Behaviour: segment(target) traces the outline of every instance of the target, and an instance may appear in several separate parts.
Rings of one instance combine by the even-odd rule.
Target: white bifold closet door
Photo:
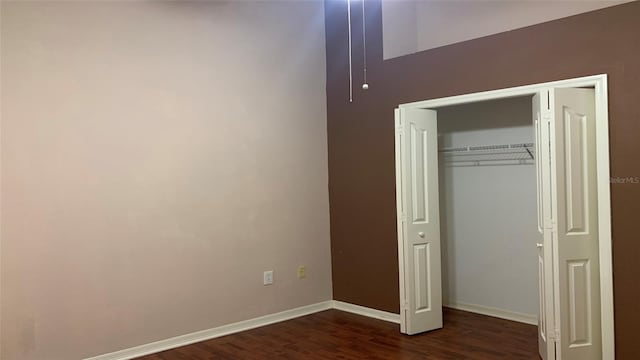
[[[538,230],[543,236],[543,242],[538,244],[540,313],[538,333],[540,356],[546,360],[592,360],[601,359],[600,301],[596,174],[595,124],[595,93],[593,89],[562,88],[545,91],[533,97],[533,112],[536,140],[538,199]]]
[[[551,146],[551,163],[552,187],[552,218],[556,221],[552,233],[554,237],[555,293],[555,307],[558,313],[555,320],[556,330],[555,337],[559,340],[556,349],[557,358],[565,360],[594,360],[602,358],[598,238],[595,133],[596,129],[595,114],[595,93],[594,89],[563,88],[549,90],[549,112],[552,118],[550,130]]]
[[[537,205],[539,241],[537,247],[539,311],[538,320],[538,331],[539,353],[543,360],[550,360],[555,358],[554,327],[553,267],[552,234],[553,229],[552,214],[551,182],[550,127],[550,113],[548,109],[548,97],[546,92],[534,95],[532,111],[535,135],[535,148],[537,195]]]
[[[540,354],[544,360],[598,360],[602,358],[597,207],[595,129],[595,93],[594,89],[562,88],[543,91],[533,97],[533,112],[535,129],[538,194],[538,229],[541,234],[538,250],[540,306],[539,332]],[[401,332],[410,335],[443,327],[442,314],[441,266],[438,177],[437,112],[430,109],[396,108],[396,180],[400,274]]]
[[[401,314],[403,318],[401,332],[411,334],[442,328],[443,324],[442,306],[440,233],[438,178],[437,112],[433,110],[421,109],[396,109],[396,170],[401,179],[400,184],[397,188],[398,234],[403,244],[399,246],[399,260],[401,264],[401,274],[406,285],[401,288]]]

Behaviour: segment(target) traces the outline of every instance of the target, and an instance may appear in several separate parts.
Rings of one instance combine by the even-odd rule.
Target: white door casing
[[[598,228],[598,200],[596,166],[596,141],[595,94],[594,89],[558,88],[549,90],[550,110],[552,116],[551,137],[551,169],[553,181],[552,186],[553,207],[552,211],[555,222],[553,231],[554,241],[555,288],[556,327],[561,330],[559,335],[558,358],[566,360],[594,360],[602,358],[602,352]]]
[[[550,177],[542,176],[540,168],[538,177],[548,178],[552,206],[545,214],[539,213],[539,229],[543,234],[542,249],[538,254],[543,264],[551,263],[552,279],[541,277],[545,284],[540,287],[546,288],[543,298],[553,297],[553,305],[545,301],[546,322],[547,360],[555,358],[564,360],[585,359],[615,360],[615,341],[613,309],[612,251],[609,155],[607,76],[602,74],[579,78],[466,94],[402,104],[396,110],[396,179],[398,218],[398,245],[400,285],[401,332],[407,333],[409,299],[414,284],[410,282],[408,270],[409,246],[407,239],[407,226],[403,225],[403,207],[408,196],[402,186],[407,164],[400,151],[406,147],[403,137],[406,130],[401,122],[401,111],[416,109],[429,109],[475,102],[538,94],[543,120],[548,119],[547,127],[542,126],[536,136],[536,144],[546,143],[541,137],[548,136],[550,148],[538,146],[537,151],[548,151],[550,164],[547,168]],[[559,146],[558,141],[565,136],[565,121],[568,126],[569,150]],[[573,178],[582,173],[583,179],[575,181],[557,177],[559,173],[564,175],[568,164],[568,175]],[[592,108],[586,107],[584,113],[580,109],[590,92]],[[538,203],[542,202],[545,185],[539,184]],[[587,231],[580,231],[580,219],[585,220]],[[578,145],[586,139],[589,144],[586,149]],[[581,91],[584,100],[570,99],[573,95],[578,98]],[[581,213],[580,209],[587,210],[583,205],[588,202],[588,213]],[[589,297],[580,297],[577,293],[586,291]],[[537,159],[547,159],[542,153],[537,154]],[[591,236],[596,242],[585,240]],[[556,340],[552,347],[549,339]],[[575,197],[582,193],[582,199]],[[540,271],[545,272],[546,264]],[[550,219],[558,213],[558,218]]]
[[[536,146],[535,155],[537,183],[538,229],[540,241],[537,245],[539,311],[538,318],[538,331],[539,353],[543,360],[550,360],[555,359],[555,337],[553,273],[552,232],[553,227],[552,218],[551,178],[550,169],[550,141],[549,136],[551,124],[550,120],[551,116],[548,107],[548,90],[534,95],[532,103],[532,109]]]
[[[443,324],[442,314],[441,264],[438,177],[437,113],[433,110],[423,109],[398,109],[396,113],[396,174],[400,180],[397,184],[397,197],[399,254],[401,283],[405,283],[401,287],[401,333],[412,334],[442,328]]]

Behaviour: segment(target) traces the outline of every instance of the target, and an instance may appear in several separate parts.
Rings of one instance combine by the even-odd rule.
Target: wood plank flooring
[[[444,328],[420,335],[408,336],[399,333],[399,325],[335,310],[330,310],[252,330],[223,337],[143,357],[137,360],[231,360],[294,359],[354,359],[381,360],[398,359],[407,360],[420,359],[449,360],[473,359],[484,360],[499,359],[520,360],[538,360],[537,339],[537,328],[534,326],[451,309],[444,309]]]

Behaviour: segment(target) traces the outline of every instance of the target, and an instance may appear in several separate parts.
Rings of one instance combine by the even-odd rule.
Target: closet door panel
[[[587,123],[586,115],[577,112],[570,108],[563,106],[564,133],[565,157],[564,155],[566,210],[566,227],[565,231],[567,235],[580,235],[588,232],[587,227],[588,221],[587,217],[589,201],[587,181],[588,181],[588,176],[587,172],[589,168],[587,150]]]
[[[428,311],[430,310],[431,297],[430,284],[431,280],[429,268],[430,266],[430,243],[414,245],[414,262],[415,296],[415,308],[417,312]]]
[[[590,297],[589,297],[591,278],[589,260],[577,260],[575,261],[568,261],[568,285],[569,305],[568,310],[569,314],[569,348],[573,348],[586,345],[591,345],[592,341],[591,330],[592,316],[590,309]]]
[[[435,111],[424,109],[400,109],[397,113],[396,155],[397,163],[397,193],[401,198],[398,202],[399,245],[399,253],[404,287],[401,291],[401,296],[404,300],[401,304],[401,331],[408,334],[414,334],[442,327],[442,304],[438,180],[437,120]]]
[[[544,146],[541,141],[542,137],[541,131],[542,121],[542,111],[540,99],[540,95],[536,94],[533,99],[532,103],[533,103],[532,109],[535,141],[535,153],[536,175],[537,197],[537,218],[538,230],[540,234],[543,234],[543,229],[545,228],[544,217],[545,216],[543,206],[544,202],[543,195],[543,169],[542,171],[543,163],[541,162],[542,156],[542,147]]]
[[[593,89],[566,88],[552,90],[553,135],[552,139],[554,167],[556,181],[554,190],[557,200],[554,204],[557,224],[555,228],[557,239],[556,243],[557,279],[557,299],[558,323],[560,332],[559,347],[560,358],[564,360],[597,360],[602,359],[600,315],[599,262],[598,241],[595,136],[595,93]]]
[[[410,147],[411,154],[411,188],[412,220],[414,224],[425,223],[429,223],[428,194],[427,184],[428,178],[428,166],[427,162],[428,158],[427,150],[428,142],[428,134],[426,129],[419,128],[419,125],[412,123],[410,124],[411,148]]]
[[[555,358],[555,344],[553,339],[554,323],[553,273],[552,232],[551,162],[550,153],[550,140],[549,136],[550,124],[550,113],[548,109],[547,92],[533,96],[532,109],[536,143],[536,160],[538,217],[538,230],[540,234],[537,246],[539,311],[538,318],[538,331],[539,353],[542,359],[550,360]]]
[[[538,270],[539,292],[539,317],[538,326],[539,336],[540,354],[545,360],[547,352],[546,350],[547,334],[547,323],[544,315],[546,314],[545,293],[546,291],[545,286],[544,275],[545,271],[544,266],[545,261],[542,255],[538,255]]]

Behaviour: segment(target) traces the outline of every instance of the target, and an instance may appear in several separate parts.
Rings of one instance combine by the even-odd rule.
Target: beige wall
[[[386,59],[413,53],[418,52],[418,27],[417,11],[418,1],[396,1],[386,0],[382,1],[383,37],[383,53],[384,59]]]
[[[97,355],[203,329],[330,299],[331,285],[328,207],[324,28],[322,2],[252,3],[119,2],[57,3],[2,2],[1,219],[2,359],[70,360]],[[275,285],[262,286],[262,271],[275,269]],[[297,265],[307,265],[307,280],[296,279]]]
[[[634,0],[470,0],[463,1],[455,0],[382,0],[383,7],[384,57],[386,59],[413,53],[455,43],[528,26],[624,3]]]

